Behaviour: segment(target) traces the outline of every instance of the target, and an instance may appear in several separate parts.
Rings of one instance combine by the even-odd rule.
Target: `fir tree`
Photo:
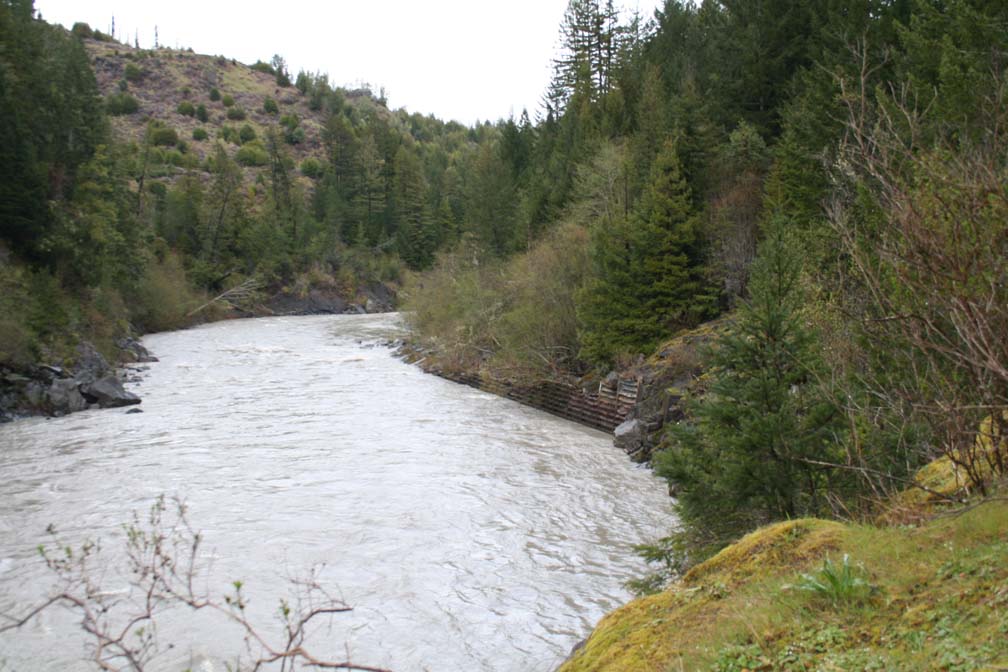
[[[679,506],[685,522],[710,530],[723,541],[755,524],[817,512],[825,506],[822,495],[829,473],[815,463],[829,461],[837,447],[838,412],[823,392],[816,375],[822,366],[815,336],[805,324],[802,316],[803,294],[799,286],[802,258],[798,240],[776,224],[762,246],[750,280],[751,298],[744,303],[729,334],[721,338],[709,356],[712,382],[706,395],[687,406],[693,424],[672,428],[670,446],[656,457],[657,472],[678,487]]]

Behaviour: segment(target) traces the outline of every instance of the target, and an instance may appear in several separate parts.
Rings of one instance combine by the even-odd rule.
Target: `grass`
[[[1008,668],[1008,502],[993,498],[971,509],[934,519],[918,528],[852,525],[809,519],[780,523],[756,531],[695,568],[665,592],[634,601],[604,618],[581,650],[561,668],[562,672],[644,670],[991,670]]]

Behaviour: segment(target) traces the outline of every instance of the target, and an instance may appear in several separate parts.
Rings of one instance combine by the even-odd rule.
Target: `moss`
[[[1008,639],[1008,503],[993,498],[962,514],[934,520],[919,528],[863,526],[808,519],[780,523],[757,530],[695,568],[665,592],[634,601],[604,617],[583,647],[561,668],[562,672],[653,670],[765,670],[854,669],[914,670],[922,669],[983,670],[1001,669],[1008,665],[1008,648],[997,644]],[[838,558],[847,553],[873,586],[870,599],[845,606],[826,603],[797,588],[801,574],[821,566],[824,557]]]

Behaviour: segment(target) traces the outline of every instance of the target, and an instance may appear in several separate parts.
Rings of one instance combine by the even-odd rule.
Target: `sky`
[[[107,33],[114,15],[117,37],[132,44],[137,34],[141,48],[153,47],[156,25],[160,45],[192,49],[199,53],[222,55],[250,64],[279,54],[285,58],[292,77],[300,70],[329,74],[330,83],[341,87],[369,83],[376,94],[384,86],[389,105],[470,125],[479,120],[495,121],[527,110],[534,119],[550,77],[552,59],[557,53],[559,29],[568,0],[517,0],[490,2],[483,0],[286,0],[233,2],[221,0],[35,0],[35,7],[46,21],[69,27],[79,20]],[[625,0],[624,5],[649,19],[662,0]]]

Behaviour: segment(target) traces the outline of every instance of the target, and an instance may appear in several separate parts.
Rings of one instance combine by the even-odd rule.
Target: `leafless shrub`
[[[243,633],[245,650],[228,669],[241,670],[279,669],[284,672],[299,667],[385,672],[379,668],[356,664],[348,660],[326,660],[309,651],[306,640],[310,627],[330,616],[350,611],[351,607],[327,594],[313,573],[306,578],[292,580],[292,595],[280,601],[277,615],[281,624],[281,633],[265,634],[247,614],[247,602],[241,581],[235,581],[221,598],[198,586],[206,569],[200,560],[203,537],[189,525],[185,503],[177,499],[167,500],[162,496],[153,504],[144,525],[137,514],[124,528],[126,535],[126,564],[131,583],[129,593],[108,590],[101,582],[109,567],[99,543],[88,541],[76,549],[61,543],[51,525],[49,531],[54,543],[51,549],[41,546],[39,550],[56,582],[49,597],[25,613],[16,616],[0,614],[0,633],[18,630],[44,611],[65,607],[80,617],[81,626],[87,635],[89,660],[101,671],[140,671],[149,669],[160,650],[156,617],[170,607],[184,607],[196,612],[209,612],[236,626]]]
[[[864,381],[877,408],[856,409],[863,418],[885,407],[892,423],[923,423],[933,440],[928,458],[944,453],[966,476],[964,487],[974,486],[983,492],[988,478],[1008,471],[1001,440],[1008,409],[1008,287],[1008,113],[1005,72],[991,72],[989,93],[979,97],[979,121],[967,126],[935,123],[926,104],[909,85],[893,86],[879,94],[873,79],[875,72],[863,44],[856,50],[862,65],[858,78],[839,82],[847,112],[845,137],[836,171],[838,194],[828,210],[861,285],[859,312],[869,345],[884,353],[891,371],[881,371],[877,362]],[[874,199],[878,211],[857,204],[866,192]]]

